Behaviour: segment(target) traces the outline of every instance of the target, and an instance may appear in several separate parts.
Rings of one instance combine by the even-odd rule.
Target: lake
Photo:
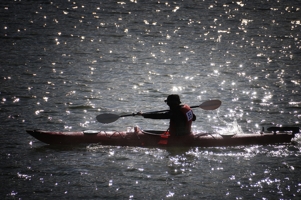
[[[194,106],[211,99],[220,99],[223,105],[217,110],[209,112],[195,107],[194,112],[197,118],[192,128],[196,132],[225,133],[257,133],[267,126],[300,126],[301,114],[301,39],[301,1],[270,0],[216,1],[206,0],[168,1],[136,0],[118,1],[22,0],[11,1],[5,0],[0,2],[0,39],[2,47],[0,51],[0,114],[2,121],[0,128],[1,169],[0,178],[2,185],[0,192],[1,199],[299,199],[301,195],[301,140],[298,134],[292,144],[180,149],[102,146],[97,144],[64,147],[47,145],[38,141],[26,133],[26,129],[37,129],[67,131],[96,130],[125,130],[129,127],[138,126],[143,129],[167,130],[168,120],[145,119],[139,116],[120,118],[115,123],[105,124],[98,123],[95,116],[105,113],[126,114],[169,109],[164,102],[168,94],[179,94],[182,102]]]

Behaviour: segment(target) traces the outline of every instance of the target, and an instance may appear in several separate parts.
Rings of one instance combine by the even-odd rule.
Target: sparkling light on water
[[[172,149],[107,147],[100,144],[87,146],[55,147],[45,145],[25,133],[25,129],[68,130],[126,130],[136,124],[143,128],[166,130],[169,120],[146,120],[140,117],[122,118],[111,124],[99,124],[94,117],[105,112],[121,114],[169,109],[163,101],[169,93],[180,93],[182,103],[197,105],[209,99],[219,99],[223,102],[218,112],[193,109],[198,118],[193,124],[193,129],[202,132],[229,134],[255,133],[261,130],[261,126],[295,126],[300,124],[300,48],[300,6],[298,1],[135,1],[54,1],[50,2],[17,0],[4,2],[0,15],[3,22],[0,29],[1,48],[0,53],[0,100],[2,166],[1,180],[6,180],[0,191],[7,198],[25,199],[30,194],[32,199],[55,198],[60,195],[70,199],[112,198],[131,199],[197,198],[202,199],[272,199],[297,198],[301,195],[300,170],[300,135],[296,136],[293,145],[233,147],[215,148]]]

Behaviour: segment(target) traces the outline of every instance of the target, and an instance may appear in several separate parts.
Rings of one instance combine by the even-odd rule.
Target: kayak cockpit
[[[142,133],[150,135],[158,135],[156,136],[161,135],[166,133],[166,131],[150,130],[141,130]]]

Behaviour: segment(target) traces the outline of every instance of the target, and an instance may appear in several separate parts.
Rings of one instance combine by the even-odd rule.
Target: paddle
[[[123,117],[134,116],[139,114],[135,113],[124,115],[120,115],[108,113],[104,113],[106,114],[101,114],[96,117],[97,121],[101,123],[110,123],[114,122],[120,118]],[[201,108],[205,110],[214,110],[220,107],[221,103],[221,101],[219,100],[209,100],[204,102],[200,105],[196,106],[192,106],[189,108]],[[153,113],[157,113],[169,111],[170,110],[160,110],[162,111],[157,111],[149,112],[146,114]]]

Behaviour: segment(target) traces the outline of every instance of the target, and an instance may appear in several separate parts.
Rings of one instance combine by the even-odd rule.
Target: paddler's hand
[[[143,112],[140,111],[135,114],[138,115],[143,116]]]

